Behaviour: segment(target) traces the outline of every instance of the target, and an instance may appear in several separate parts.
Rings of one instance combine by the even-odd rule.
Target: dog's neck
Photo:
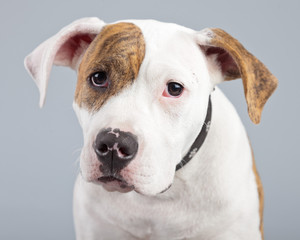
[[[178,171],[176,171],[174,181],[172,187],[167,192],[163,194],[166,197],[176,195],[176,189],[184,189],[189,192],[199,191],[199,185],[195,184],[197,182],[203,184],[203,191],[205,190],[205,186],[208,182],[212,188],[217,187],[217,182],[214,186],[214,182],[222,180],[219,179],[231,179],[234,175],[233,173],[237,170],[241,172],[245,169],[245,165],[250,161],[243,160],[246,158],[251,157],[251,151],[248,138],[246,132],[238,115],[234,114],[235,110],[233,106],[223,94],[217,89],[211,94],[212,112],[211,123],[209,132],[202,146],[194,156],[191,161]],[[216,176],[215,171],[218,171],[219,177]],[[236,157],[237,154],[241,156]]]
[[[178,171],[180,169],[192,159],[201,147],[205,140],[209,130],[211,124],[212,108],[211,100],[211,96],[209,96],[209,100],[208,105],[206,117],[200,132],[191,146],[189,150],[185,156],[183,158],[180,163],[178,163],[176,167],[176,171]]]

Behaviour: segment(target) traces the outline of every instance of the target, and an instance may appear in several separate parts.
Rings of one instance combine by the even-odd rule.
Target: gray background
[[[107,22],[130,18],[151,18],[163,21],[174,22],[198,30],[207,27],[221,27],[241,41],[245,47],[265,63],[279,80],[279,87],[265,107],[260,125],[255,126],[248,118],[241,80],[224,83],[221,86],[236,107],[246,127],[254,149],[257,165],[265,188],[265,231],[266,239],[283,239],[296,240],[300,239],[299,182],[299,140],[300,136],[299,127],[299,45],[300,41],[299,26],[299,1],[235,1],[231,0],[221,1],[112,1],[74,1],[48,0],[6,1],[2,0],[0,8],[1,49],[0,54],[1,81],[0,94],[0,191],[0,239],[74,239],[74,233],[72,215],[72,193],[74,180],[78,170],[78,159],[82,142],[82,133],[71,106],[76,82],[76,75],[72,70],[56,66],[52,71],[46,104],[41,111],[38,106],[38,90],[23,67],[23,58],[40,43],[74,20],[85,16],[96,16]]]

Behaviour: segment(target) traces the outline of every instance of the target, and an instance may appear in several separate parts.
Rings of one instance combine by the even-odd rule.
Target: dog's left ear
[[[248,107],[248,112],[251,120],[256,124],[260,123],[261,114],[263,107],[268,99],[277,87],[277,78],[267,69],[265,65],[243,47],[241,43],[223,30],[215,28],[210,29],[205,29],[197,33],[197,43],[200,45],[208,59],[209,59],[215,63],[221,72],[223,80],[233,80],[239,78],[243,79],[244,92]]]

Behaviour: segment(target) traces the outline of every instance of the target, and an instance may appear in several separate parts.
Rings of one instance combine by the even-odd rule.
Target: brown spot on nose
[[[139,70],[145,55],[145,43],[143,35],[140,29],[135,25],[131,23],[119,23],[108,25],[107,24],[90,45],[83,57],[78,72],[78,80],[75,95],[75,101],[80,107],[84,107],[91,111],[97,111],[110,97],[115,95],[128,86],[138,77]],[[107,88],[93,88],[89,82],[88,79],[90,75],[96,72],[102,72],[106,72],[109,80],[109,84]]]

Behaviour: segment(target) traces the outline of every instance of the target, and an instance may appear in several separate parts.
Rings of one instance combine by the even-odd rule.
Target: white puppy
[[[265,67],[235,39],[221,29],[206,29],[199,32],[176,25],[149,20],[127,20],[108,25],[96,18],[86,18],[74,22],[40,45],[25,60],[25,65],[40,90],[40,107],[44,103],[49,76],[53,64],[72,67],[78,74],[78,81],[73,105],[83,130],[84,140],[80,163],[81,172],[75,185],[74,202],[74,214],[77,239],[152,239],[257,240],[263,238],[262,212],[263,208],[263,191],[257,172],[246,132],[233,106],[215,85],[223,81],[242,78],[250,117],[254,123],[259,123],[263,106],[277,86],[277,80]]]

